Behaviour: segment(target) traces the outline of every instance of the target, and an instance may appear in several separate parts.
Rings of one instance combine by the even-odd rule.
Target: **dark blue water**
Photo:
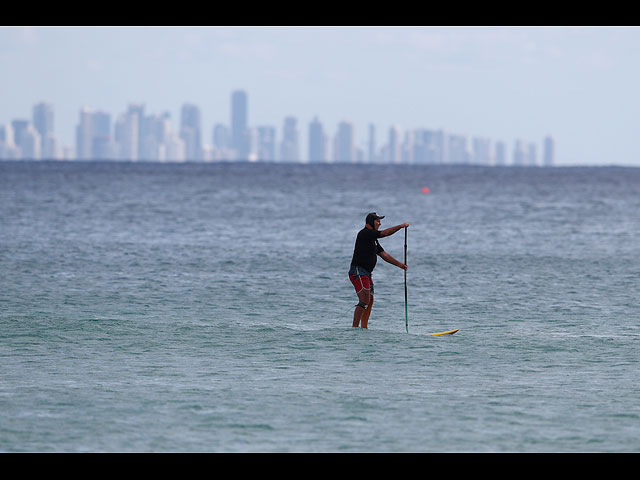
[[[640,283],[640,168],[495,168],[436,166],[225,164],[47,163],[2,162],[0,170],[0,452],[150,451],[277,452],[444,451],[451,452],[640,451],[639,353],[640,317],[637,294]],[[403,271],[380,260],[375,270],[376,298],[368,330],[350,328],[356,295],[347,277],[355,236],[369,210],[384,215],[383,228],[409,221],[407,273],[409,333],[405,332]],[[395,258],[403,259],[403,230],[380,241]],[[434,337],[429,333],[460,328],[454,336]]]

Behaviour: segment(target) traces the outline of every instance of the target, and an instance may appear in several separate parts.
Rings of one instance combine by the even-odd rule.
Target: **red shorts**
[[[373,294],[374,287],[370,276],[361,274],[355,266],[355,270],[350,271],[349,277],[357,293],[363,289],[370,290],[370,293]]]

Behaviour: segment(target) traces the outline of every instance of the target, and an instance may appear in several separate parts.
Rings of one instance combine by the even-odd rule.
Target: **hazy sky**
[[[181,105],[187,101],[201,106],[204,142],[210,144],[214,123],[230,124],[230,95],[235,88],[248,91],[249,126],[274,125],[280,138],[284,116],[298,117],[304,158],[308,125],[316,114],[332,137],[339,121],[346,120],[355,124],[357,146],[365,146],[369,122],[376,126],[378,147],[387,141],[389,126],[398,125],[401,129],[428,128],[506,141],[510,156],[516,139],[537,143],[541,152],[543,137],[549,134],[556,139],[556,163],[564,165],[640,165],[640,54],[640,28],[528,27],[517,28],[487,27],[145,27],[0,27],[0,125],[17,118],[31,119],[33,105],[39,101],[53,102],[55,110],[55,132],[61,144],[73,146],[81,105],[110,112],[113,120],[133,102],[144,102],[147,113],[171,112],[174,131],[179,127]]]

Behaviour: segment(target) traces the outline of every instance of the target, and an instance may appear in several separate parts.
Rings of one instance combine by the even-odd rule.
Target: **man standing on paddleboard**
[[[349,277],[356,290],[359,302],[355,307],[353,322],[353,328],[360,327],[364,329],[368,329],[368,322],[373,302],[374,287],[372,279],[372,272],[375,267],[378,255],[387,262],[407,271],[408,266],[394,258],[382,248],[377,239],[392,235],[401,229],[409,227],[409,223],[405,223],[379,231],[381,220],[385,216],[379,216],[374,212],[367,214],[365,227],[358,232],[355,244],[354,252],[349,273]]]

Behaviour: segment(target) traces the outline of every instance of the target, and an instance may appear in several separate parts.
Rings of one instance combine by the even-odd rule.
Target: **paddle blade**
[[[436,333],[432,333],[431,335],[438,336],[442,335],[446,335],[453,334],[459,331],[459,329],[455,329],[455,330],[448,331]]]

